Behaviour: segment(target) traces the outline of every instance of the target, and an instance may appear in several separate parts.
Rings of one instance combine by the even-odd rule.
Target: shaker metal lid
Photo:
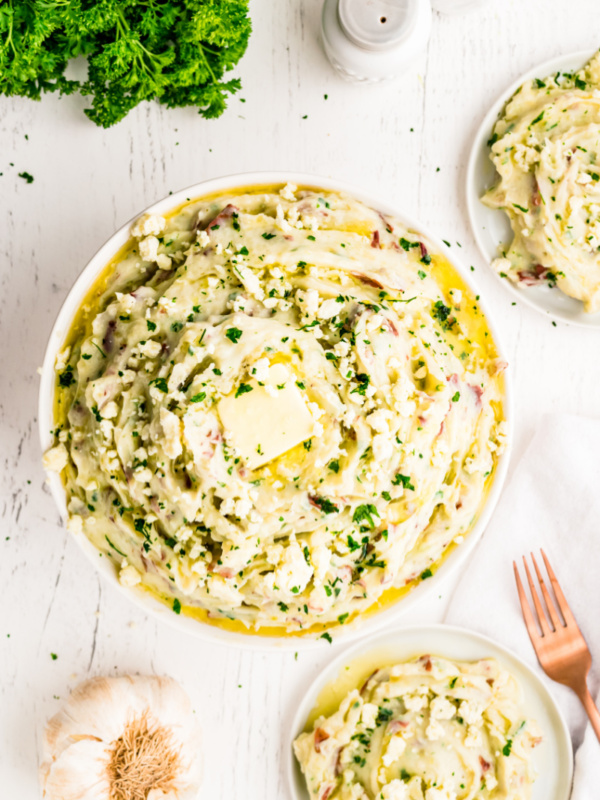
[[[411,31],[415,23],[418,3],[427,0],[338,0],[338,15],[340,24],[347,37],[356,45],[367,50],[386,50],[391,49],[401,42]]]

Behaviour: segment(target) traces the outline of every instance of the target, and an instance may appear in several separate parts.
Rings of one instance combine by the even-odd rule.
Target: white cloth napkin
[[[513,558],[522,567],[521,556],[532,551],[536,556],[543,547],[590,648],[594,660],[589,684],[593,695],[597,694],[600,676],[600,491],[600,421],[565,415],[549,415],[542,418],[525,453],[519,462],[511,464],[509,479],[493,517],[450,602],[445,621],[473,629],[488,635],[515,652],[541,673],[523,621],[514,580],[512,564]],[[573,693],[543,676],[544,680],[565,714],[577,752],[572,800],[598,800],[600,781],[600,746],[582,708]]]

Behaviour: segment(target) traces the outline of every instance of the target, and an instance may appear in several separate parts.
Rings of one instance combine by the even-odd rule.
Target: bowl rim
[[[422,625],[398,625],[385,634],[385,641],[394,643],[406,638],[409,643],[411,635],[420,636],[432,641],[432,646],[426,650],[402,643],[404,647],[415,654],[420,650],[457,661],[473,661],[468,657],[457,658],[443,653],[444,645],[438,649],[436,642],[439,637],[448,637],[457,641],[490,649],[490,657],[503,661],[503,665],[510,670],[515,663],[536,688],[537,697],[547,704],[555,715],[557,725],[554,731],[556,741],[566,759],[566,763],[560,765],[567,771],[564,783],[568,793],[561,795],[561,800],[567,800],[571,787],[573,771],[573,753],[570,733],[563,710],[555,698],[545,677],[514,650],[484,633],[460,625],[448,624],[441,622]],[[293,750],[293,742],[304,729],[308,714],[312,709],[309,699],[320,692],[338,675],[343,667],[362,655],[377,651],[379,647],[385,648],[382,631],[378,631],[364,639],[340,651],[330,659],[321,671],[306,682],[294,700],[294,705],[288,709],[289,725],[283,743],[283,766],[288,797],[292,800],[308,800],[308,792],[298,793],[298,775],[300,768]]]
[[[498,253],[490,253],[481,230],[481,187],[478,178],[478,163],[484,150],[489,160],[489,147],[486,143],[494,125],[505,106],[515,93],[525,82],[541,75],[545,76],[574,64],[585,65],[598,50],[586,48],[556,56],[534,65],[525,71],[499,94],[489,106],[482,117],[472,140],[468,157],[464,188],[469,224],[478,249],[487,267],[506,290],[520,302],[548,318],[571,325],[588,329],[597,329],[600,325],[600,316],[583,312],[583,302],[563,295],[572,312],[547,308],[532,291],[532,287],[520,287],[511,280],[502,278],[491,266],[491,262]],[[488,209],[495,214],[507,214],[501,209]]]
[[[436,251],[444,254],[467,286],[477,295],[500,359],[506,361],[499,333],[489,309],[471,275],[457,256],[449,254],[441,239],[424,226],[383,198],[378,198],[349,183],[306,173],[287,171],[263,171],[234,174],[202,181],[171,194],[148,206],[126,222],[99,248],[82,270],[63,301],[49,335],[44,357],[39,388],[38,421],[42,453],[52,446],[54,379],[55,357],[62,347],[74,316],[86,294],[100,273],[128,240],[132,223],[145,213],[165,214],[185,202],[215,193],[253,187],[292,184],[346,193],[369,206],[394,217],[410,230],[420,233],[431,242]],[[498,458],[495,476],[476,522],[461,544],[445,557],[431,580],[421,582],[397,602],[363,619],[359,618],[351,624],[331,630],[335,645],[345,644],[398,622],[399,617],[438,589],[441,582],[465,563],[479,541],[491,517],[500,495],[507,475],[512,445],[513,395],[509,368],[504,374],[504,417],[508,430],[505,450]],[[84,534],[72,534],[92,564],[111,584],[143,610],[180,631],[217,644],[226,644],[249,650],[304,651],[324,646],[318,634],[291,635],[282,637],[232,631],[177,613],[149,593],[122,586],[114,568],[107,559],[99,560],[98,551]],[[60,476],[55,473],[47,473],[47,482],[64,526],[68,519],[64,490]]]

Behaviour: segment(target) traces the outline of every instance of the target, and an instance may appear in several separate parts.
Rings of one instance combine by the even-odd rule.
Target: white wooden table
[[[252,0],[254,35],[239,69],[244,88],[220,120],[206,122],[192,110],[166,111],[154,104],[139,108],[113,130],[99,130],[82,115],[82,99],[47,97],[41,103],[0,98],[0,514],[3,522],[0,543],[0,796],[17,800],[38,798],[39,730],[76,682],[90,675],[133,672],[169,674],[181,681],[192,697],[205,730],[205,781],[201,797],[273,800],[286,797],[282,768],[282,738],[300,695],[331,656],[330,645],[315,653],[288,654],[240,652],[182,636],[143,613],[103,582],[61,526],[41,470],[37,428],[37,372],[52,322],[72,282],[93,253],[114,230],[143,207],[173,190],[219,175],[253,170],[290,169],[339,178],[395,202],[457,246],[498,320],[516,387],[516,459],[541,412],[562,410],[594,416],[600,406],[600,342],[594,332],[551,322],[513,300],[481,261],[468,228],[463,199],[464,168],[474,130],[490,102],[526,68],[564,52],[597,47],[597,0],[495,0],[463,16],[435,16],[428,52],[401,82],[381,88],[357,88],[341,82],[329,67],[318,41],[320,0]],[[451,586],[446,586],[409,621],[441,620]],[[16,174],[28,170],[36,179],[29,185]]]

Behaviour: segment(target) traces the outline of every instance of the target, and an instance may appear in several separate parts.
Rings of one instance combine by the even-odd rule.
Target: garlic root
[[[43,761],[40,768],[43,797],[49,800],[173,800],[192,800],[196,797],[201,780],[200,731],[187,694],[175,680],[164,677],[140,677],[126,676],[117,678],[93,678],[76,687],[62,710],[50,720],[45,730]]]

